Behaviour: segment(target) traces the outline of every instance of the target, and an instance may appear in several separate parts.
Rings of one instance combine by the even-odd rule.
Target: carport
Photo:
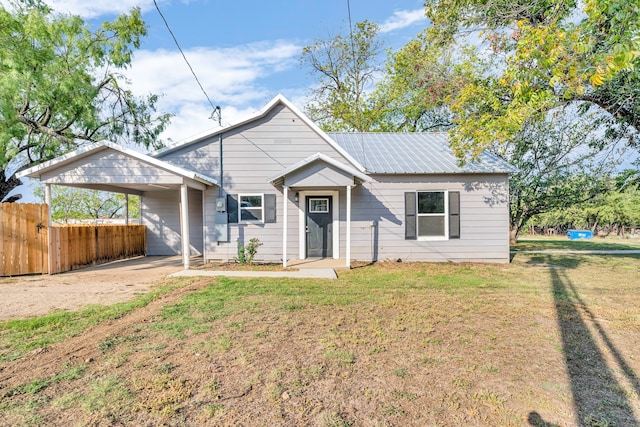
[[[147,195],[157,195],[161,192],[178,195],[179,205],[177,214],[179,221],[179,246],[176,251],[182,256],[184,269],[190,268],[191,241],[190,236],[190,218],[202,220],[204,216],[204,202],[198,212],[190,210],[189,192],[200,192],[202,198],[206,189],[213,187],[218,187],[218,183],[215,179],[184,168],[179,167],[133,150],[121,147],[106,140],[77,150],[19,173],[17,177],[28,177],[40,180],[45,184],[45,203],[51,204],[51,185],[58,185],[127,194],[127,212],[128,210],[128,195],[139,195],[141,199]],[[165,220],[163,212],[157,212],[158,223],[162,224]],[[51,210],[49,210],[48,226],[52,226]],[[173,209],[170,205],[168,211],[173,215]]]

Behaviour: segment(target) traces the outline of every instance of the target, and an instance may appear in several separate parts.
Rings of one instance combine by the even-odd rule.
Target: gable
[[[297,112],[284,103],[278,103],[263,115],[240,126],[235,127],[199,140],[184,144],[156,154],[157,158],[180,167],[193,169],[210,176],[219,177],[220,171],[220,136],[222,140],[222,152],[225,187],[234,188],[252,185],[256,188],[258,184],[266,184],[269,178],[299,161],[319,152],[336,161],[356,169],[358,164],[350,160],[350,156],[344,154],[337,144],[328,142],[326,134],[309,125],[306,118],[302,118]]]
[[[41,182],[52,184],[72,183],[77,184],[119,184],[142,183],[169,184],[179,184],[183,181],[181,177],[164,169],[130,157],[120,152],[112,150],[100,150],[69,164],[53,170],[43,172],[40,176]]]
[[[37,179],[47,184],[57,184],[92,189],[135,194],[140,194],[145,191],[163,189],[176,188],[180,185],[185,184],[193,188],[203,189],[209,186],[218,185],[217,180],[187,169],[183,169],[132,150],[121,147],[106,141],[79,148],[79,149],[20,172],[19,177],[26,176]]]
[[[315,161],[307,166],[294,171],[290,174],[284,177],[284,185],[290,187],[329,187],[354,185],[354,177],[346,172],[332,165],[327,164],[321,161]]]

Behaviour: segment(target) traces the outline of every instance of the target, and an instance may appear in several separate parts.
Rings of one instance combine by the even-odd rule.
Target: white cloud
[[[424,9],[417,9],[415,10],[403,10],[395,11],[393,15],[380,25],[380,32],[385,33],[408,27],[422,21],[427,21],[424,13]]]
[[[104,1],[72,0],[46,0],[45,3],[51,7],[54,11],[62,13],[68,13],[81,16],[89,19],[108,14],[119,14],[128,12],[135,7],[139,7],[144,11],[153,8],[153,0],[114,0]]]
[[[301,49],[299,45],[285,41],[251,43],[231,48],[220,48],[202,47],[185,50],[185,55],[203,87],[214,103],[222,103],[245,104],[263,96],[255,81],[275,73],[283,71],[297,65],[297,57]],[[143,50],[135,52],[131,69],[127,71],[127,75],[131,80],[136,91],[140,93],[164,93],[172,105],[178,105],[185,101],[206,100],[191,71],[179,52],[160,49],[155,51]]]
[[[299,45],[285,41],[266,41],[229,48],[198,47],[183,51],[204,89],[214,105],[221,105],[223,109],[223,123],[233,123],[253,112],[274,94],[261,83],[261,79],[267,79],[273,75],[297,66],[297,57],[301,49]],[[138,95],[153,93],[162,95],[158,104],[159,110],[171,112],[175,115],[169,129],[161,136],[177,141],[210,128],[216,124],[207,118],[212,114],[211,107],[179,51],[159,49],[154,51],[144,50],[136,51],[131,68],[125,72],[131,83],[131,88]]]
[[[208,118],[212,112],[210,106],[204,103],[192,103],[194,102],[181,105],[172,121],[170,128],[165,131],[160,137],[170,145],[219,128],[217,118],[213,119]],[[235,107],[225,107],[222,112],[222,122],[223,126],[239,122],[256,113],[258,110],[252,106],[245,109],[239,109]]]

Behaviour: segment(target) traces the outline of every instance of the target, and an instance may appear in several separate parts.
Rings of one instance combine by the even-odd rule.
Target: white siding
[[[204,241],[203,210],[203,192],[196,190],[189,190],[188,194],[189,210],[189,229],[190,251],[190,255],[203,255]]]
[[[267,179],[277,174],[287,167],[318,152],[322,153],[347,165],[353,166],[336,150],[332,147],[290,110],[279,104],[263,118],[245,126],[223,134],[224,189],[232,193],[239,192],[256,184],[269,185]],[[160,160],[198,172],[219,179],[219,145],[218,136],[158,156]]]
[[[142,197],[142,222],[147,228],[147,255],[181,255],[180,200],[180,191],[155,191],[145,193]],[[189,190],[188,194],[189,204],[191,255],[202,255],[203,247],[202,191]]]
[[[356,188],[353,193],[352,234],[352,253],[354,259],[365,260],[401,259],[405,261],[466,261],[509,262],[509,244],[508,181],[506,175],[452,175],[432,176],[423,176],[375,176],[375,181]],[[404,192],[421,190],[444,190],[460,192],[460,218],[461,238],[439,241],[404,240]],[[375,226],[371,227],[371,221],[375,221]]]
[[[112,150],[103,150],[86,157],[67,166],[61,167],[51,172],[44,173],[40,179],[44,182],[54,184],[58,183],[117,184],[130,184],[134,183],[141,184],[149,183],[160,184],[182,184],[182,177],[175,174],[133,158],[122,153]]]

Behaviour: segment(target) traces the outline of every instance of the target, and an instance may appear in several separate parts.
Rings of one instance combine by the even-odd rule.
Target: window
[[[460,193],[452,191],[419,191],[405,193],[405,240],[437,240],[460,239],[460,213],[459,209],[460,199]]]
[[[314,198],[309,200],[309,213],[329,213],[329,198]]]
[[[276,223],[277,219],[276,202],[276,194],[227,194],[227,219],[229,224],[246,223]]]
[[[262,193],[257,195],[239,195],[239,216],[240,222],[263,222],[264,215],[263,202],[263,197]]]
[[[446,228],[447,224],[446,207],[446,192],[442,191],[431,191],[427,192],[417,192],[417,204],[418,238],[447,238]]]

